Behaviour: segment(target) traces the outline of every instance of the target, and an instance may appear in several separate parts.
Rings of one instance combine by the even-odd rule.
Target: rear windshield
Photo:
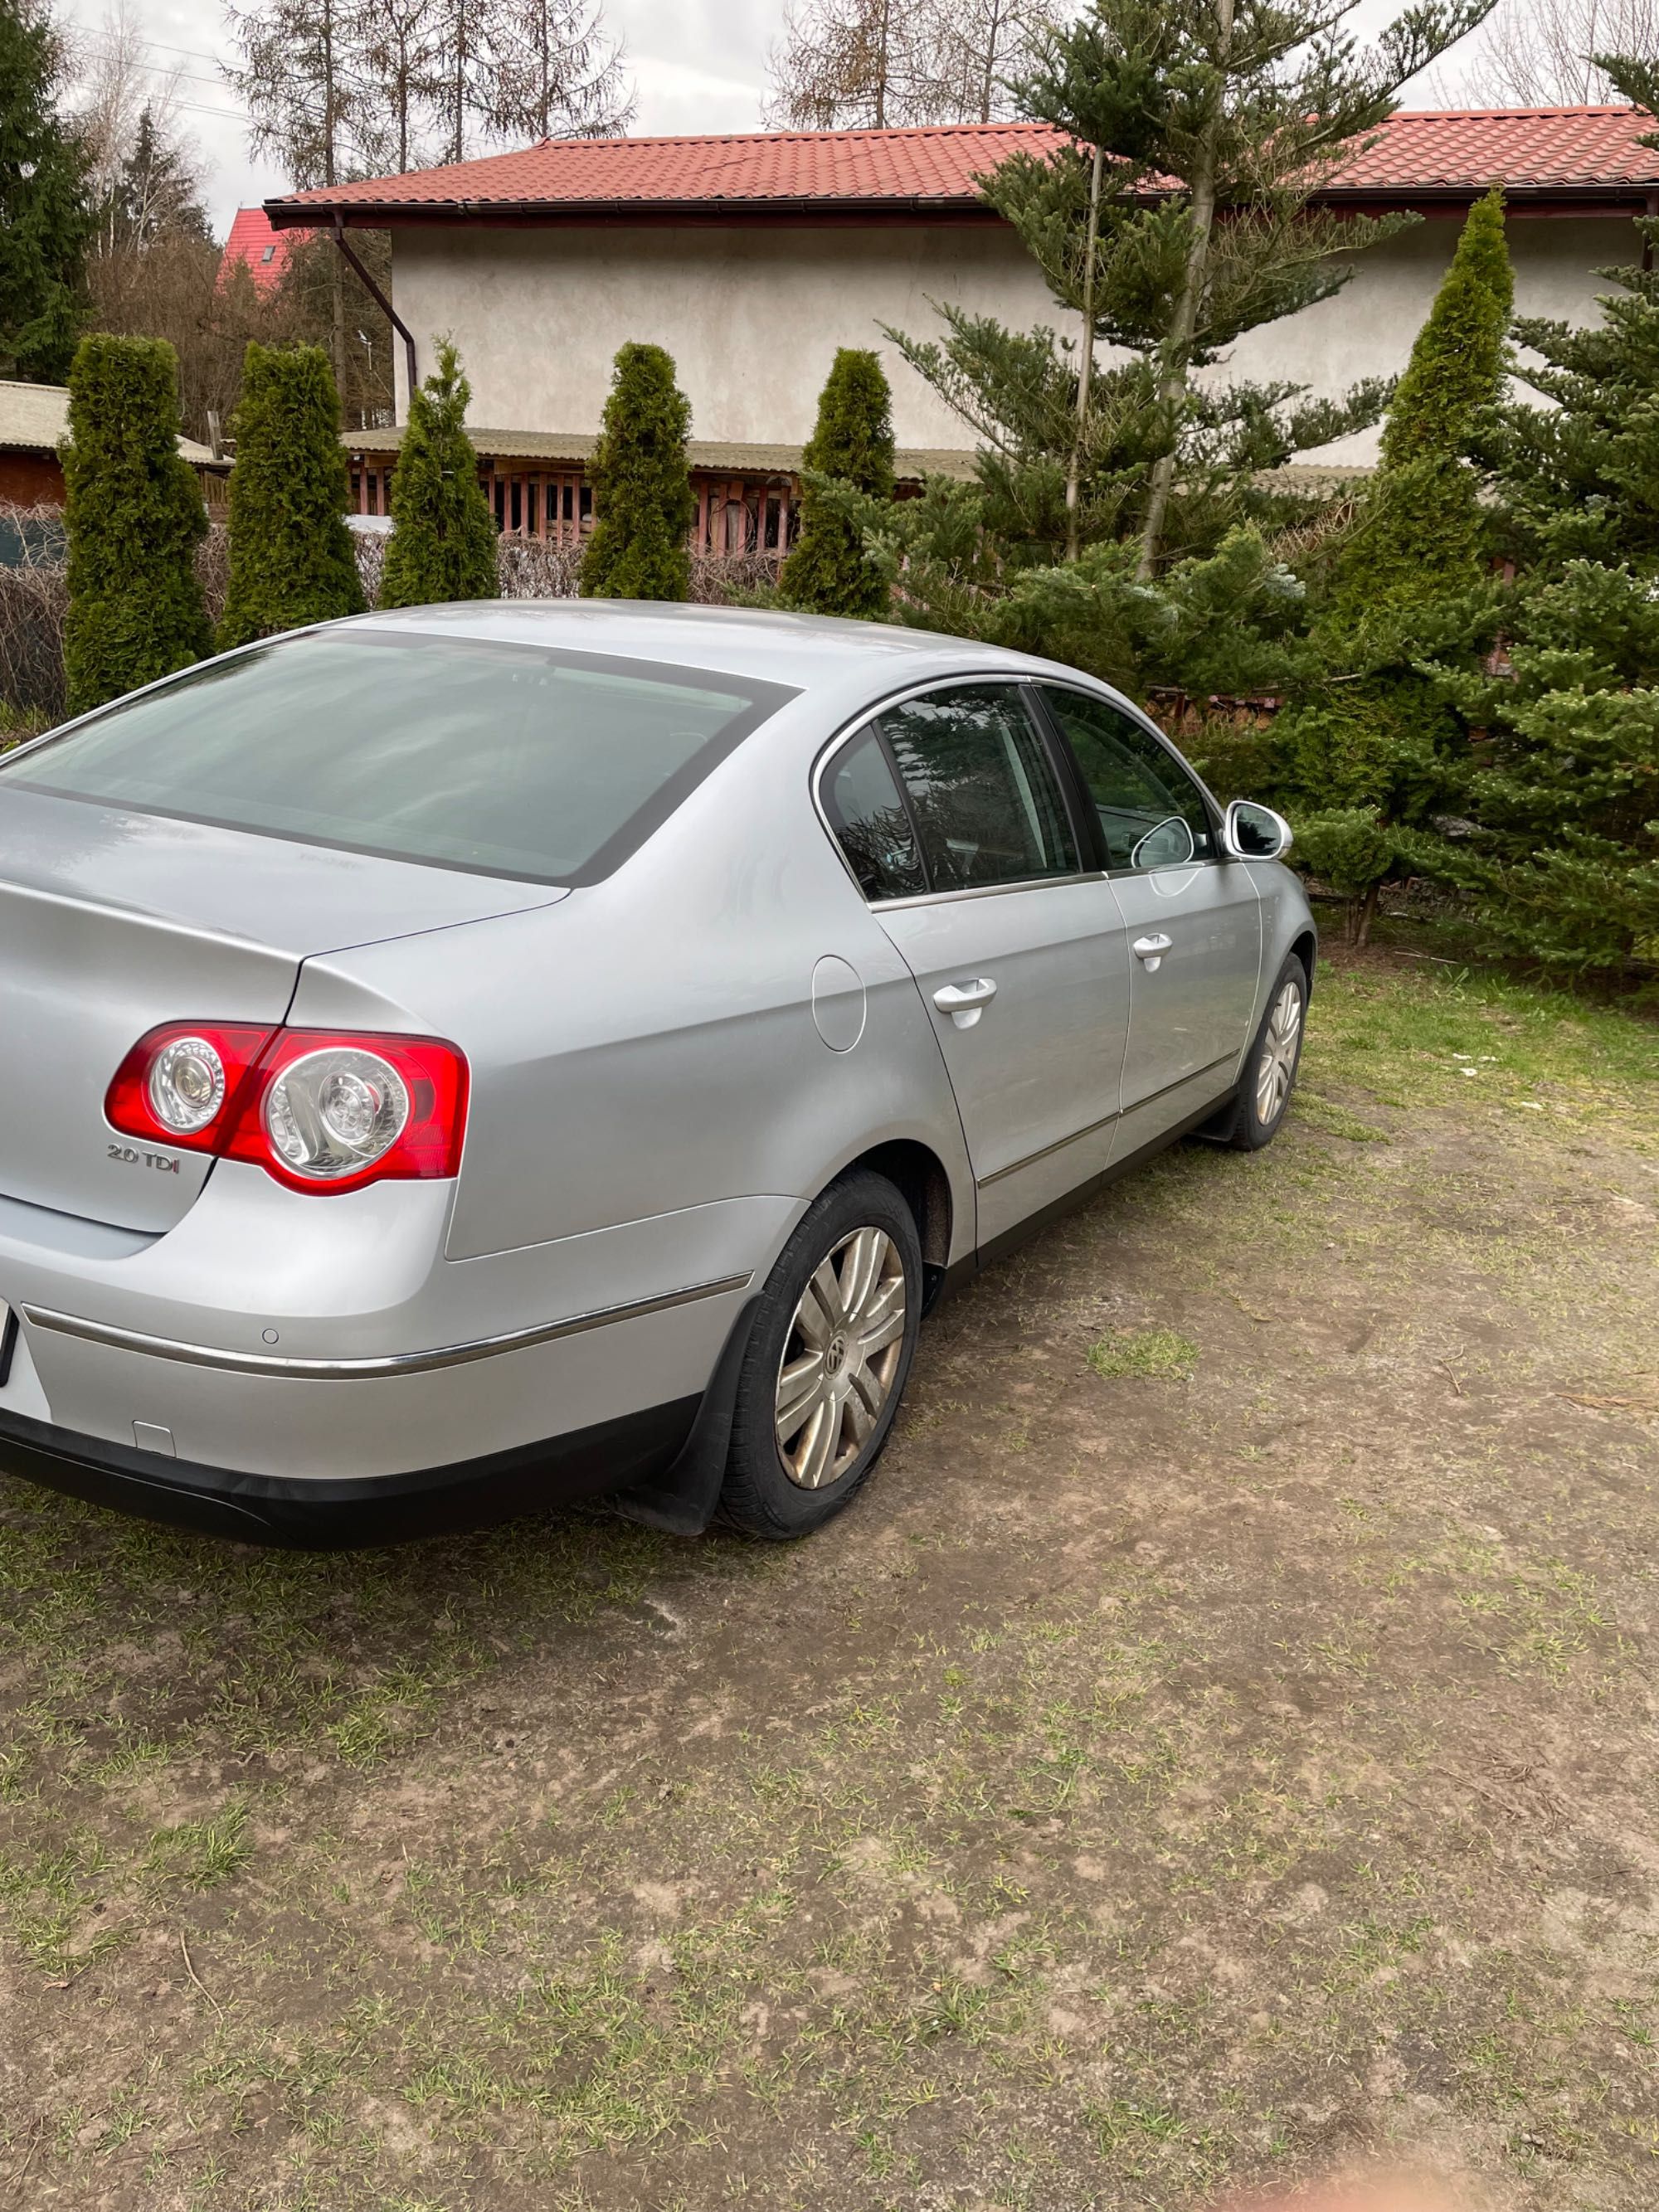
[[[559,884],[591,882],[610,872],[672,811],[717,762],[794,693],[787,689],[676,667],[512,645],[342,629],[295,636],[201,668],[0,765],[0,775],[33,790],[251,832],[465,870]]]

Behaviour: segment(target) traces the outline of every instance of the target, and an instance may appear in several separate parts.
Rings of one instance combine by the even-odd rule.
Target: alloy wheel
[[[1275,1000],[1264,1036],[1256,1078],[1256,1108],[1258,1121],[1266,1127],[1273,1123],[1284,1109],[1294,1078],[1303,1019],[1303,994],[1294,980],[1285,982]]]
[[[785,1344],[776,1385],[776,1438],[781,1460],[788,1480],[801,1488],[818,1490],[848,1473],[872,1432],[891,1392],[903,1351],[908,1298],[902,1260],[894,1239],[878,1228],[866,1225],[842,1239],[814,1271],[798,1304]]]

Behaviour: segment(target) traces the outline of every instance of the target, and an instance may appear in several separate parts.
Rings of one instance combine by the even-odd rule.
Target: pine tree
[[[890,589],[879,568],[866,559],[862,530],[841,509],[825,501],[823,481],[847,485],[876,501],[891,501],[895,487],[890,390],[875,352],[840,348],[821,396],[815,432],[803,454],[806,475],[799,538],[783,567],[778,594],[782,605],[822,614],[877,618],[886,611]]]
[[[1393,108],[1398,88],[1491,9],[1492,0],[1436,0],[1409,9],[1364,58],[1333,28],[1351,6],[1305,0],[1091,0],[1018,90],[1023,113],[1054,127],[1060,141],[1047,156],[1018,154],[983,181],[986,200],[1017,230],[1079,339],[1021,332],[947,307],[943,342],[890,337],[981,438],[988,515],[1067,560],[1101,536],[1134,537],[1143,580],[1168,560],[1210,550],[1250,506],[1254,475],[1302,450],[1376,420],[1387,386],[1373,380],[1337,402],[1304,408],[1300,388],[1200,380],[1245,332],[1333,295],[1349,277],[1352,256],[1414,219],[1338,216],[1315,206],[1321,186]],[[1103,370],[1095,356],[1107,345],[1121,357]]]
[[[234,428],[237,444],[229,494],[230,578],[217,643],[221,651],[276,633],[364,611],[365,603],[345,515],[350,506],[349,476],[340,438],[339,403],[327,356],[318,346],[270,349],[254,343],[248,346]]]
[[[653,600],[684,600],[690,590],[689,532],[696,510],[685,453],[691,416],[689,402],[677,386],[674,361],[654,345],[629,342],[619,349],[593,465],[595,527],[584,554],[579,582],[581,595]]]
[[[9,375],[31,380],[61,381],[75,353],[81,314],[82,271],[93,225],[88,188],[88,156],[79,137],[59,116],[56,101],[68,70],[64,43],[42,0],[9,0],[0,9],[0,368]]]
[[[390,607],[491,598],[497,594],[497,531],[477,478],[477,456],[464,428],[471,390],[453,345],[446,340],[439,344],[437,368],[413,395],[390,493],[395,526],[386,550],[380,604]]]
[[[64,646],[70,711],[78,714],[188,665],[211,650],[210,635],[194,566],[195,550],[209,526],[196,475],[178,453],[177,356],[164,341],[94,335],[81,341],[70,371],[70,433],[64,450],[69,605]]]

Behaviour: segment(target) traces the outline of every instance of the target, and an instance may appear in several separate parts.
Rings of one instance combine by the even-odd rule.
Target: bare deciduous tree
[[[1458,80],[1461,97],[1482,105],[1533,106],[1607,102],[1620,97],[1595,62],[1595,54],[1619,54],[1649,62],[1659,61],[1659,9],[1653,0],[1504,0],[1483,32]]]
[[[1014,112],[1005,83],[1029,70],[1044,34],[1056,27],[1067,11],[1066,0],[793,0],[786,14],[784,33],[769,56],[769,93],[765,113],[774,126],[800,129],[882,128],[957,122],[988,122]]]
[[[489,122],[501,137],[606,137],[624,131],[635,116],[636,101],[623,71],[621,46],[605,34],[599,0],[510,0],[501,30]]]

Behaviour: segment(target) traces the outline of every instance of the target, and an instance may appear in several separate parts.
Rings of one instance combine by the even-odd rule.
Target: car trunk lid
[[[183,1217],[212,1166],[208,1156],[121,1139],[103,1116],[104,1097],[118,1064],[139,1037],[160,1024],[184,1020],[280,1024],[288,1010],[301,964],[311,954],[444,927],[556,901],[560,890],[149,816],[10,787],[0,790],[0,1194],[136,1231],[162,1231]]]

